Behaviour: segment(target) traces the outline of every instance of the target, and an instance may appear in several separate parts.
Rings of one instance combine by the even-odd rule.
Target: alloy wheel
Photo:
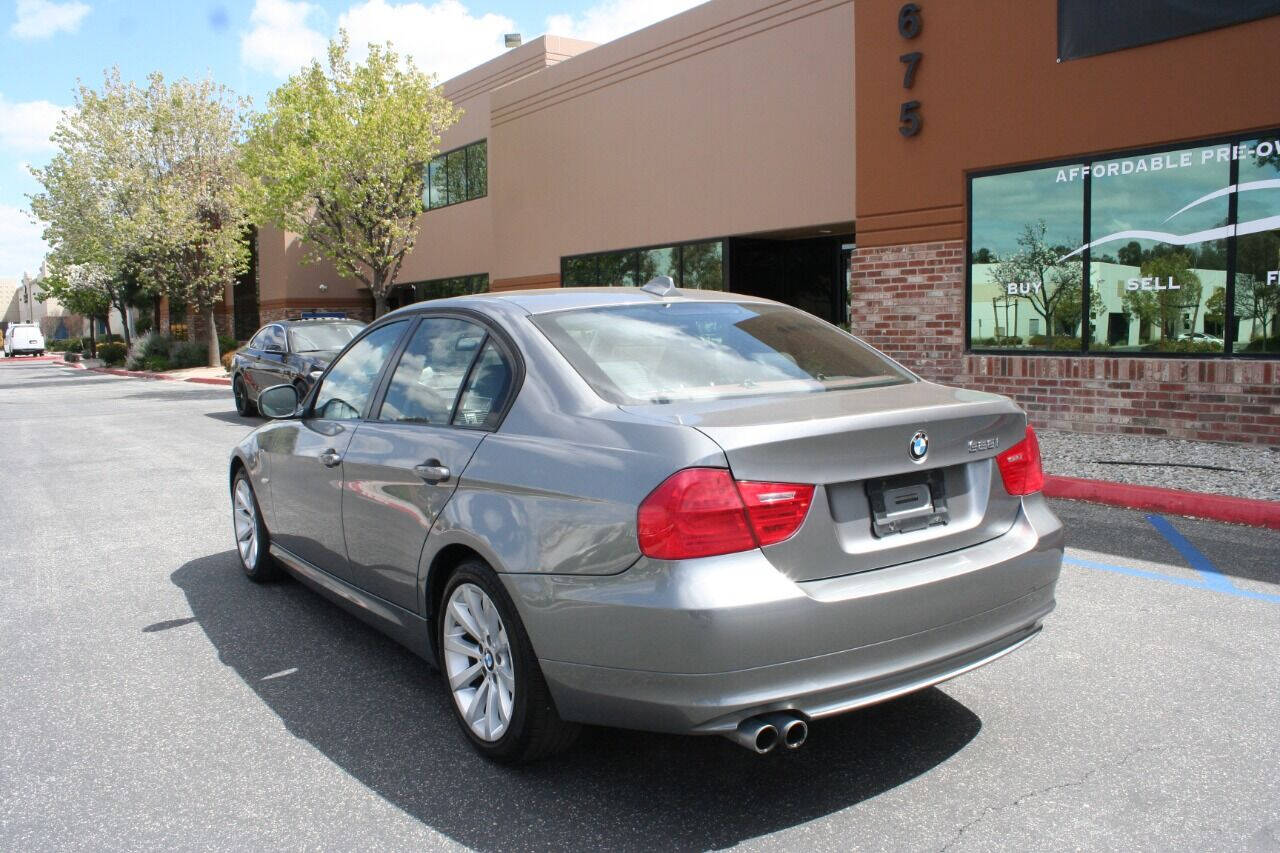
[[[444,613],[443,638],[443,659],[451,693],[462,718],[475,736],[486,742],[496,742],[506,733],[511,723],[515,702],[515,673],[507,631],[496,605],[479,586],[463,582],[452,591]]]
[[[235,483],[233,502],[233,517],[239,555],[245,567],[251,569],[256,565],[259,545],[257,531],[257,517],[256,506],[251,487],[246,479],[242,478]]]

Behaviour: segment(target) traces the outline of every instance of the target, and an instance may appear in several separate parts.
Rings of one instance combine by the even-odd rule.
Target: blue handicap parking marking
[[[1248,599],[1280,604],[1280,595],[1256,592],[1238,587],[1189,541],[1164,517],[1156,515],[1147,515],[1147,520],[1182,556],[1196,573],[1196,578],[1181,577],[1148,570],[1083,559],[1068,555],[1064,555],[1064,564],[1097,570],[1107,571],[1144,579],[1158,581],[1193,589],[1205,590]]]

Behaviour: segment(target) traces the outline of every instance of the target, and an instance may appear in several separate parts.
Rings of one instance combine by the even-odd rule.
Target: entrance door
[[[852,240],[846,235],[811,239],[779,239],[733,238],[729,240],[729,289],[735,292],[765,297],[797,307],[832,323],[839,324],[846,322],[847,300],[847,263],[844,246]]]

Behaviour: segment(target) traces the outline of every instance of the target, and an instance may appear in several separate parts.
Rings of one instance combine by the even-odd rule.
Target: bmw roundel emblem
[[[912,460],[918,462],[923,460],[927,456],[929,442],[927,434],[923,431],[917,431],[912,438],[909,447],[909,454]]]

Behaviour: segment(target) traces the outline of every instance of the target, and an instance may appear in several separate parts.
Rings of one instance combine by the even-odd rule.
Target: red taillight
[[[1028,425],[1024,440],[1016,444],[998,455],[996,459],[1006,490],[1011,495],[1019,496],[1031,494],[1042,490],[1044,483],[1044,477],[1038,440],[1033,429]]]
[[[726,469],[691,468],[677,472],[656,488],[641,504],[638,511],[637,526],[640,549],[647,556],[659,559],[685,559],[737,552],[782,541],[795,533],[805,518],[813,495],[813,485],[735,482]]]
[[[803,522],[811,504],[814,491],[814,485],[769,483],[749,481],[738,481],[737,486],[746,507],[748,516],[760,545],[770,545],[785,540],[795,533]]]

